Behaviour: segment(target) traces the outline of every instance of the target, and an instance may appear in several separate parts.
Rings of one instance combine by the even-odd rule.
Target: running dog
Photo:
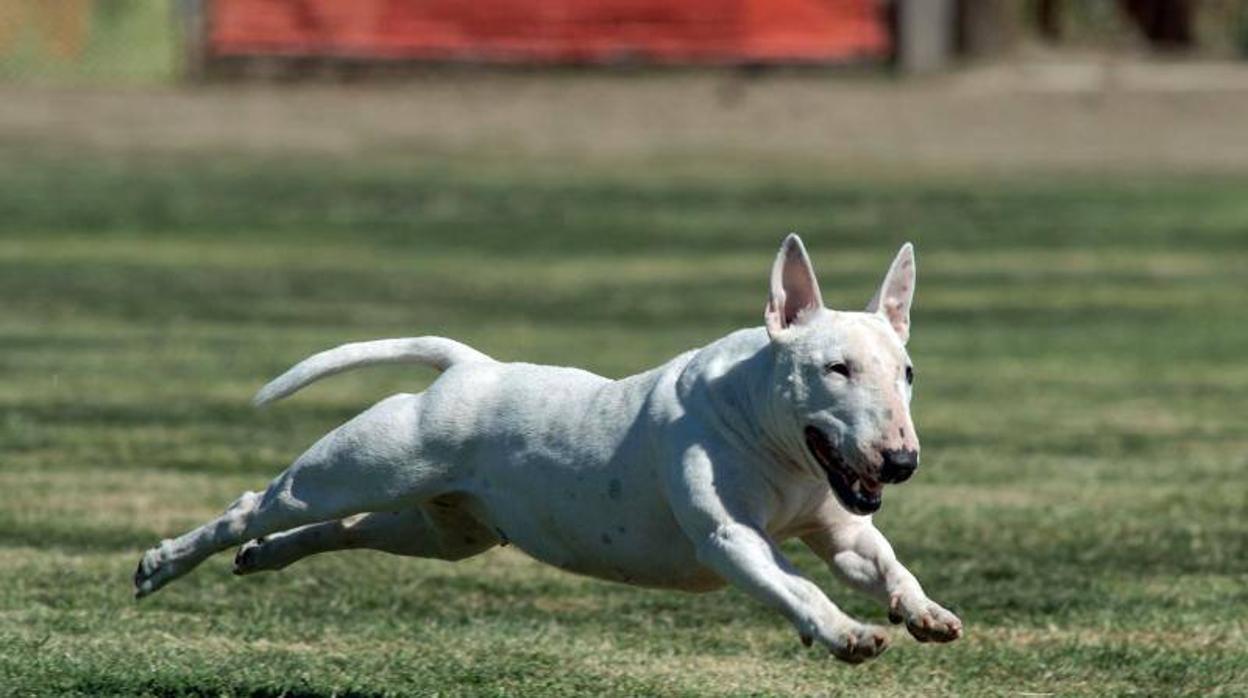
[[[238,545],[235,574],[274,570],[317,552],[358,548],[455,561],[510,543],[539,560],[572,572],[634,585],[702,592],[732,584],[782,613],[808,647],[816,641],[837,657],[854,664],[881,654],[890,643],[886,631],[848,617],[784,558],[777,544],[796,535],[852,586],[877,597],[918,641],[953,641],[963,633],[961,620],[929,598],[872,522],[886,484],[909,479],[919,464],[919,443],[909,409],[914,373],[906,349],[915,279],[913,246],[902,246],[865,313],[825,309],[814,271],[799,237],[785,239],[773,265],[763,327],[741,330],[641,374],[615,381],[575,368],[500,362],[450,338],[424,337],[348,344],[310,357],[264,387],[253,400],[260,406],[288,396],[315,380],[353,368],[380,363],[418,363],[443,372],[424,392],[389,397],[323,437],[260,493],[246,492],[217,519],[146,551],[134,576],[135,597],[148,596],[219,551]]]

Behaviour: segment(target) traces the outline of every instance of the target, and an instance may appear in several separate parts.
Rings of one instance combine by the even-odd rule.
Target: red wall
[[[533,62],[605,62],[636,60],[656,62],[833,61],[859,57],[882,57],[888,53],[890,42],[879,0],[211,0],[209,4],[209,51],[214,55],[277,55]]]

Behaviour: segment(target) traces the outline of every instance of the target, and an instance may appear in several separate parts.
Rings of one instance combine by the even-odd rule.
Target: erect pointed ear
[[[774,336],[797,321],[801,312],[823,308],[823,303],[817,280],[802,241],[796,234],[789,234],[782,244],[772,268],[770,280],[770,296],[765,312],[765,323],[769,335]]]
[[[910,315],[916,279],[916,266],[913,245],[907,242],[902,246],[891,265],[880,288],[873,299],[867,305],[866,312],[875,312],[885,317],[904,343],[908,341],[910,326]]]

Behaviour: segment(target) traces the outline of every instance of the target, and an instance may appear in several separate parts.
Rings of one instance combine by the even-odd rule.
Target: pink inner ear
[[[909,321],[909,306],[907,301],[906,286],[902,285],[896,294],[890,291],[881,305],[881,310],[888,321],[904,342],[908,339]]]
[[[764,314],[768,332],[775,333],[801,320],[801,312],[820,308],[823,304],[817,281],[800,239],[795,235],[790,235],[785,240],[772,267],[770,282],[770,299]]]
[[[777,300],[783,304],[783,325],[787,326],[795,322],[803,311],[817,308],[822,305],[821,295],[811,267],[799,246],[795,244],[788,247],[785,254],[782,272],[782,289]]]
[[[909,332],[909,313],[913,290],[914,272],[914,261],[912,248],[907,244],[898,255],[888,272],[880,289],[867,307],[868,312],[878,312],[885,317],[903,342],[907,341]]]

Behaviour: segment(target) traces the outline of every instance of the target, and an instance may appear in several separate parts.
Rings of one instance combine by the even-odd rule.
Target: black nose
[[[882,452],[883,460],[880,477],[883,482],[890,483],[902,483],[911,477],[918,466],[918,451],[910,450],[893,449]]]

